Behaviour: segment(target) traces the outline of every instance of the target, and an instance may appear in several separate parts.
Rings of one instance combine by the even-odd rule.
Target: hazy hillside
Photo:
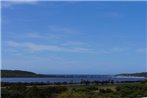
[[[139,73],[133,73],[123,74],[119,74],[115,76],[132,76],[143,77],[147,77],[147,72],[143,72]]]
[[[32,72],[25,71],[15,70],[1,70],[1,76],[4,77],[34,77],[38,74],[36,74]]]

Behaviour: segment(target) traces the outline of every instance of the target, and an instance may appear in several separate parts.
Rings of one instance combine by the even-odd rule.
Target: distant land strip
[[[9,78],[16,77],[30,77],[34,78],[32,77],[37,78],[46,78],[44,77],[51,78],[102,78],[106,77],[104,78],[108,77],[108,78],[120,76],[135,77],[143,77],[147,78],[147,72],[133,73],[122,74],[110,75],[68,75],[64,74],[66,75],[54,74],[48,74],[50,75],[46,74],[38,74],[33,72],[18,70],[1,70],[1,78],[7,78],[11,77]]]

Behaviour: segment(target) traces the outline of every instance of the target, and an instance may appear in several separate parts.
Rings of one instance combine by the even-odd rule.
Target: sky
[[[95,2],[78,2],[72,1],[60,2],[38,1],[36,0],[32,1],[28,1],[2,1],[1,7],[2,33],[1,37],[2,47],[2,69],[23,70],[46,74],[112,74],[125,73],[142,72],[146,71],[146,44],[146,14],[146,6],[145,2],[106,2],[99,1]]]

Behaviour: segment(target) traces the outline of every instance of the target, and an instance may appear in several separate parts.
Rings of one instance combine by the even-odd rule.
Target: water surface
[[[94,81],[95,80],[99,81],[112,80],[115,82],[120,81],[142,81],[146,79],[144,78],[1,78],[1,81],[4,82],[29,82],[27,83],[34,82],[52,82],[50,83],[57,82],[80,82],[82,80]]]

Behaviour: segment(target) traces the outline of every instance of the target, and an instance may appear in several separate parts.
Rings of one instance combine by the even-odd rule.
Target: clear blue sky
[[[29,1],[17,2],[19,1],[9,2],[2,2],[2,69],[12,69],[32,71],[37,73],[58,74],[109,74],[124,73],[139,72],[146,71],[146,39],[145,35],[146,31],[146,27],[145,22],[147,22],[146,17],[146,10],[145,2],[49,2]]]

